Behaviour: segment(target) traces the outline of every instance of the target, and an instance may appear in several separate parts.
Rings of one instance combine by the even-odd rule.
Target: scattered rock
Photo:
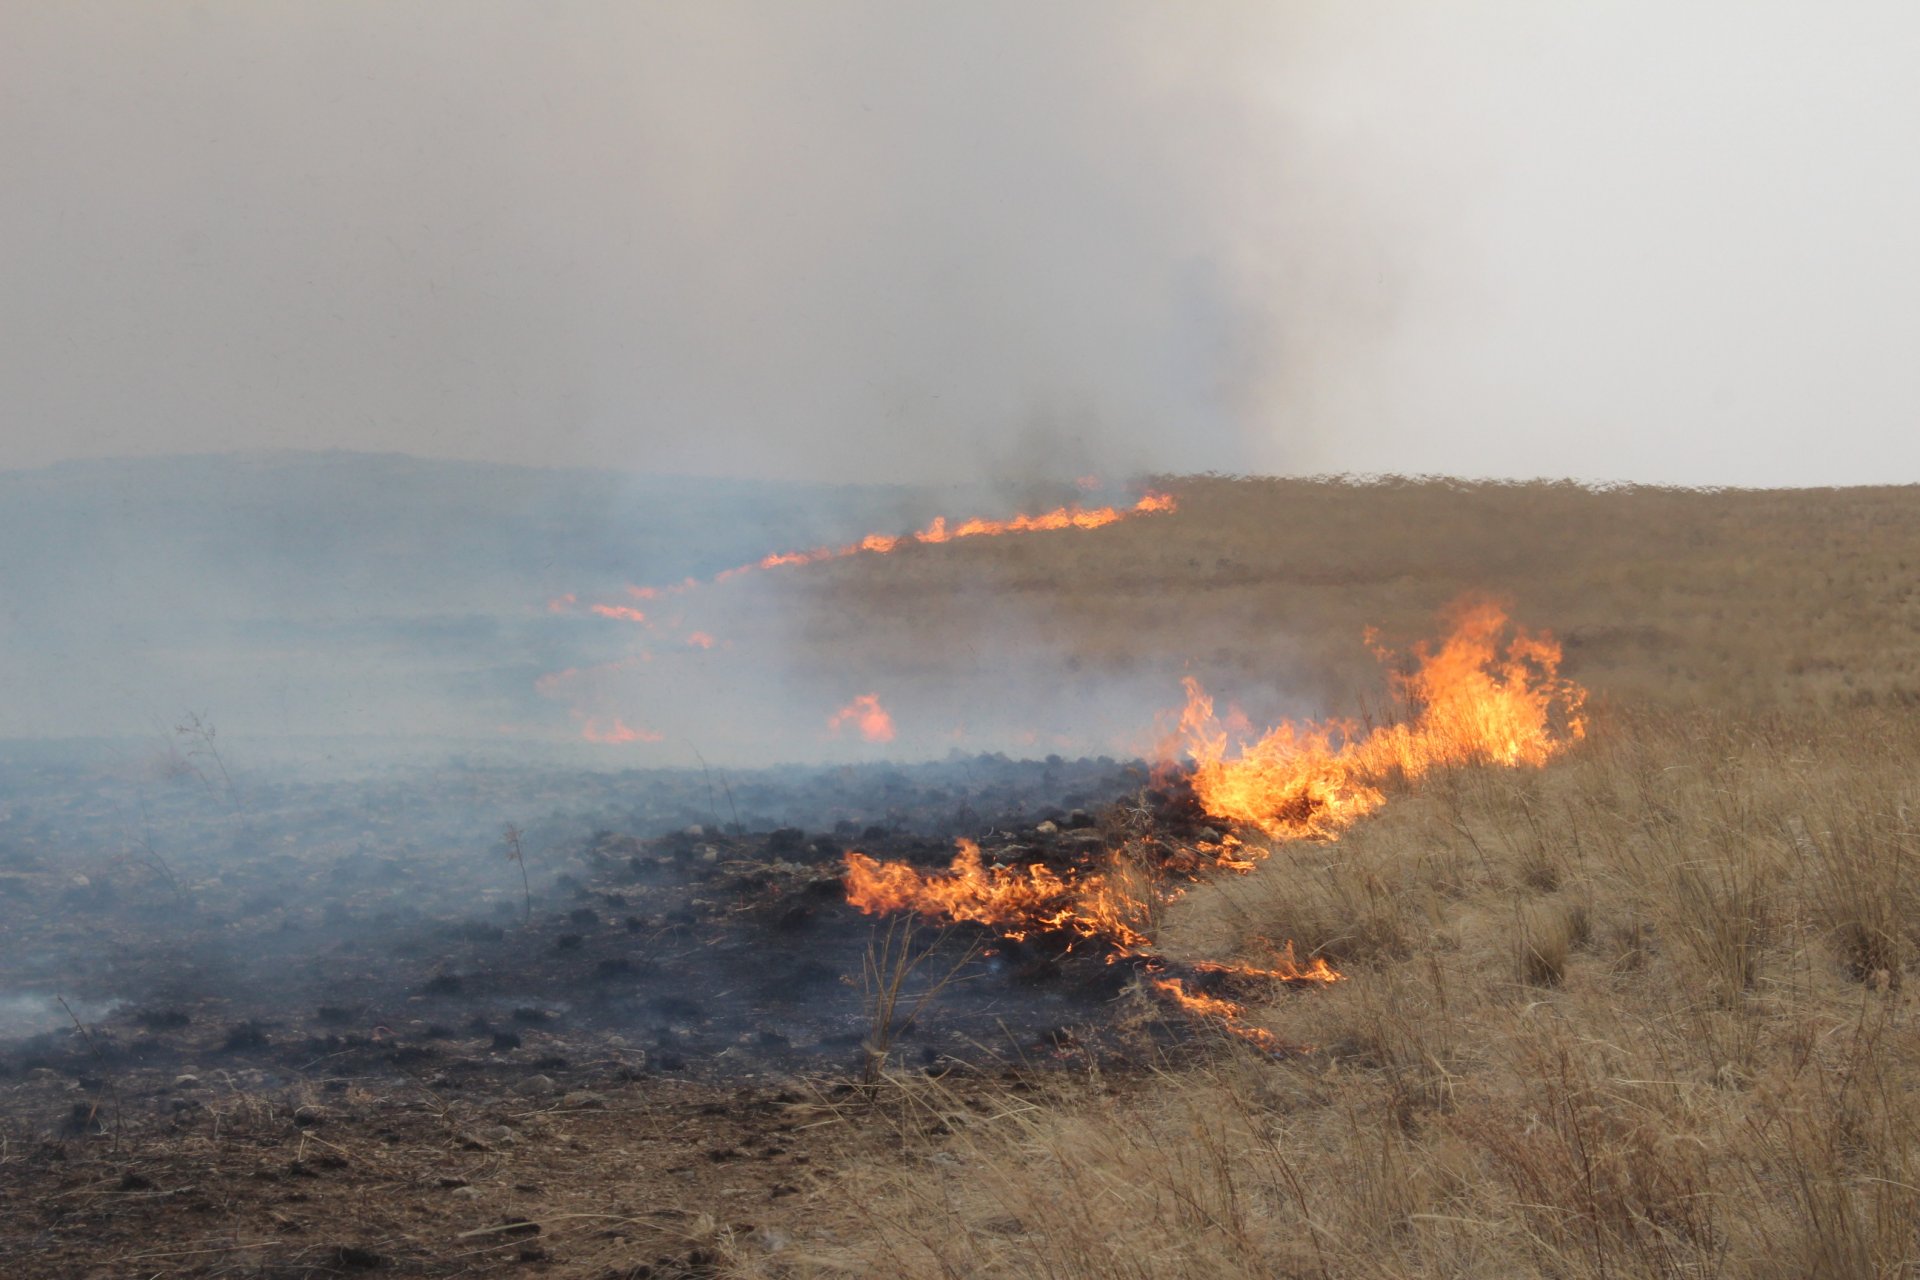
[[[549,1076],[542,1074],[529,1077],[517,1084],[514,1091],[521,1096],[547,1096],[557,1091],[556,1082]]]
[[[388,1263],[386,1256],[370,1249],[355,1245],[340,1245],[333,1248],[329,1261],[333,1267],[349,1270],[374,1270],[386,1267]]]
[[[559,1104],[566,1109],[605,1109],[606,1103],[600,1095],[587,1090],[577,1090],[563,1094]]]
[[[245,1020],[230,1027],[223,1044],[224,1049],[231,1052],[263,1048],[269,1043],[264,1027],[256,1021]]]

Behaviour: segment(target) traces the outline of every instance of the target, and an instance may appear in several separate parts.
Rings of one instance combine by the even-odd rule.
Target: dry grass
[[[1434,779],[1333,843],[1285,845],[1251,875],[1192,894],[1172,909],[1163,934],[1169,950],[1253,959],[1282,938],[1336,961],[1350,981],[1277,998],[1259,1020],[1309,1052],[1278,1061],[1226,1042],[1212,1065],[1132,1082],[1062,1078],[1052,1096],[945,1110],[936,1085],[900,1082],[904,1106],[941,1112],[938,1126],[903,1125],[900,1157],[851,1170],[830,1199],[819,1238],[741,1271],[929,1277],[1916,1276],[1920,1264],[1920,1032],[1909,993],[1920,946],[1920,838],[1913,819],[1920,774],[1920,499],[1902,490],[1763,494],[1593,493],[1564,486],[1335,485],[1207,480],[1182,485],[1182,513],[1076,542],[1072,564],[1045,564],[1040,542],[970,551],[970,574],[1004,592],[1054,592],[1060,643],[1115,665],[1178,644],[1221,669],[1256,669],[1262,632],[1322,687],[1366,697],[1378,684],[1336,651],[1367,621],[1413,636],[1424,614],[1467,587],[1510,594],[1522,618],[1568,636],[1572,673],[1596,692],[1592,737],[1544,772],[1468,769]],[[866,565],[890,593],[923,584],[932,626],[954,584]],[[842,596],[876,587],[848,573]]]

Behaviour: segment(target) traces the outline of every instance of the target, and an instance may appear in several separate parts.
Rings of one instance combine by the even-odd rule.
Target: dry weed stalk
[[[525,862],[521,831],[514,823],[506,823],[503,828],[503,839],[505,844],[507,860],[518,867],[522,876],[525,913],[525,921],[530,924],[532,913],[530,881]]]
[[[906,994],[907,981],[938,952],[952,930],[941,929],[922,945],[921,932],[911,916],[891,915],[883,928],[876,927],[863,957],[862,988],[868,1003],[868,1033],[862,1046],[861,1084],[870,1088],[882,1078],[896,1037],[911,1025],[928,1003],[954,983],[977,950],[977,942],[969,945],[948,967],[908,1001]]]

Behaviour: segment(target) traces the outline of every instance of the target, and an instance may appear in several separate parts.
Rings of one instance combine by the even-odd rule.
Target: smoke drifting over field
[[[13,5],[0,20],[0,156],[8,176],[0,233],[19,247],[2,272],[4,466],[134,452],[338,446],[529,463],[864,481],[1149,470],[1351,470],[1771,484],[1878,480],[1916,470],[1908,306],[1917,281],[1913,53],[1920,30],[1906,5],[1545,6],[1513,0],[1459,5],[871,3],[529,6],[486,2],[457,5]]]

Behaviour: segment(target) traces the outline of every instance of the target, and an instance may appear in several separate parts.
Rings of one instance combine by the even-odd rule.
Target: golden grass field
[[[1435,614],[1464,593],[1490,594],[1566,643],[1565,673],[1591,690],[1588,737],[1541,771],[1471,768],[1436,774],[1332,842],[1284,843],[1254,872],[1197,889],[1171,908],[1161,936],[1167,952],[1255,958],[1281,939],[1334,961],[1348,981],[1276,998],[1254,1020],[1309,1051],[1274,1061],[1224,1037],[1209,1065],[1155,1068],[1127,1081],[1063,1071],[1050,1090],[966,1103],[919,1077],[891,1081],[894,1134],[813,1201],[813,1230],[774,1257],[735,1255],[739,1274],[1059,1277],[1718,1276],[1898,1277],[1920,1274],[1920,1043],[1911,994],[1920,925],[1920,722],[1920,491],[1897,488],[1753,492],[1204,478],[1167,481],[1181,510],[1087,534],[987,540],[932,556],[867,557],[823,568],[808,633],[818,644],[867,645],[875,663],[939,673],[942,631],[978,628],[981,599],[1001,602],[1012,625],[1043,616],[1049,642],[1112,668],[1170,653],[1248,680],[1286,662],[1342,712],[1381,707],[1386,689],[1358,636],[1370,624],[1399,646],[1436,630]],[[858,621],[882,598],[916,625],[879,633]]]

